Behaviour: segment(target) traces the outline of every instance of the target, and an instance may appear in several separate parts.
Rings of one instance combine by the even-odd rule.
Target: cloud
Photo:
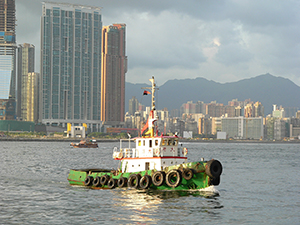
[[[273,0],[257,1],[247,0],[243,1],[235,0],[205,1],[192,0],[188,1],[160,0],[147,1],[133,0],[119,0],[107,1],[91,0],[87,1],[79,0],[55,0],[55,2],[64,2],[102,7],[103,25],[109,25],[113,23],[126,23],[126,44],[129,68],[126,78],[128,82],[148,82],[149,77],[153,75],[158,77],[159,82],[163,83],[169,79],[176,79],[193,78],[201,76],[214,81],[223,83],[235,81],[267,73],[288,78],[300,86],[300,43],[299,39],[300,33],[299,27],[300,23],[300,2],[295,0]],[[16,0],[17,12],[17,43],[33,43],[36,47],[36,68],[39,73],[40,18],[42,13],[42,0]]]

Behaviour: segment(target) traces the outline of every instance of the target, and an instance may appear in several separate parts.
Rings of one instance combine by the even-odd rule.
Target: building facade
[[[134,96],[129,100],[129,104],[128,106],[129,110],[128,110],[130,115],[134,115],[136,111],[139,111],[139,103],[135,96]]]
[[[259,140],[264,138],[263,119],[262,117],[249,118],[243,117],[225,117],[221,119],[222,127],[222,132],[226,132],[228,138],[239,139],[255,139]]]
[[[42,122],[46,124],[59,125],[66,127],[68,122],[74,125],[79,125],[83,123],[87,123],[89,128],[93,131],[101,125],[100,119],[101,75],[101,32],[102,28],[101,11],[101,7],[93,7],[63,3],[56,3],[44,2],[43,5],[41,25],[41,94],[39,116]]]
[[[17,92],[16,113],[17,117],[21,120],[28,121],[32,121],[27,119],[27,92],[28,90],[27,85],[29,77],[28,73],[33,73],[35,69],[34,70],[35,64],[35,46],[27,43],[22,44],[24,45],[19,45],[18,48],[18,56],[17,83]]]
[[[39,81],[40,77],[38,76],[40,75],[39,73],[31,72],[32,73],[28,73],[27,83],[26,90],[26,100],[25,98],[26,106],[26,114],[24,113],[22,113],[23,118],[26,118],[26,121],[31,121],[37,123],[38,121],[38,117],[39,101],[38,97],[39,85]]]
[[[0,99],[15,99],[16,95],[16,45],[15,24],[16,20],[15,15],[15,0],[0,0]]]
[[[103,27],[102,32],[102,52],[101,87],[101,120],[105,124],[112,126],[123,126],[120,124],[124,123],[125,107],[125,74],[127,71],[127,58],[125,50],[126,43],[125,39],[126,35],[125,31],[126,25],[124,24],[115,24]]]

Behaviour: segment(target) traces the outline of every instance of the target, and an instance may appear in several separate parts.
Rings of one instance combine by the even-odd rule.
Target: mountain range
[[[285,107],[293,107],[300,108],[300,87],[287,78],[277,77],[270,74],[264,74],[253,78],[245,79],[236,82],[224,83],[224,84],[205,79],[200,77],[193,79],[176,79],[165,82],[156,93],[156,109],[162,109],[166,107],[170,112],[173,109],[180,109],[181,105],[188,101],[192,101],[195,103],[198,101],[202,101],[205,103],[209,103],[212,101],[226,105],[233,99],[238,99],[238,101],[243,101],[250,98],[254,102],[261,102],[265,110],[265,115],[272,113],[273,104]],[[125,102],[126,111],[128,111],[129,98],[130,100],[134,95],[140,103],[146,106],[151,106],[151,97],[143,96],[143,92],[142,87],[150,87],[152,83],[146,84],[135,84],[126,82],[125,91]]]

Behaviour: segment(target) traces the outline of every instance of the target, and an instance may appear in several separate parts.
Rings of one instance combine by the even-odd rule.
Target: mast
[[[157,119],[154,114],[155,110],[155,91],[158,90],[155,83],[154,77],[153,75],[151,79],[148,80],[151,82],[152,86],[150,87],[142,87],[142,89],[149,89],[151,92],[152,97],[151,102],[151,109],[150,114],[148,118],[147,123],[142,130],[141,134],[142,136],[143,131],[147,128],[148,128],[148,132],[146,132],[146,134],[150,134],[150,137],[153,137],[154,135],[154,123]]]

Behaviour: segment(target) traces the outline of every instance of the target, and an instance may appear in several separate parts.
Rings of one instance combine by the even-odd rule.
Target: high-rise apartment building
[[[60,125],[66,127],[66,122],[75,125],[86,123],[91,131],[96,131],[101,127],[100,118],[101,96],[100,92],[101,72],[101,43],[102,33],[101,8],[74,4],[43,2],[41,32],[41,96],[40,117],[43,123],[55,125]]]
[[[113,126],[118,126],[124,121],[125,109],[125,74],[127,71],[127,57],[125,54],[125,47],[126,43],[125,38],[125,32],[126,24],[114,24],[112,25],[103,27],[102,32],[102,52],[101,95],[101,119],[104,123]]]
[[[128,105],[129,110],[128,110],[130,115],[134,115],[136,111],[138,111],[139,102],[138,101],[134,95],[129,101],[129,107]]]
[[[26,118],[26,121],[32,121],[37,123],[38,121],[38,115],[39,101],[38,97],[39,83],[39,73],[31,72],[32,73],[28,73],[26,85],[26,101],[25,99],[26,105],[26,114],[23,112],[22,114],[23,118]]]
[[[15,0],[0,0],[0,99],[10,99],[8,98],[14,99],[16,94],[16,56],[15,23],[16,19],[15,18]]]
[[[35,46],[31,44],[25,43],[23,45],[19,45],[18,48],[18,52],[17,56],[18,60],[17,77],[17,106],[16,104],[17,117],[23,120],[24,121],[32,121],[27,119],[27,85],[29,77],[28,73],[33,73],[35,69],[34,70],[35,64]]]

